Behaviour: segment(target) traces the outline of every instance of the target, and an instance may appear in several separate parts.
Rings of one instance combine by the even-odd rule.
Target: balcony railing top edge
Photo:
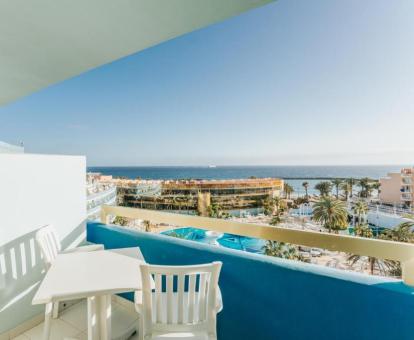
[[[316,247],[334,251],[338,251],[390,260],[400,261],[402,265],[404,283],[414,285],[414,244],[389,241],[320,232],[300,230],[271,226],[238,222],[229,220],[162,212],[153,210],[103,205],[101,212],[101,222],[107,223],[107,216],[111,215],[144,220],[148,220],[154,223],[163,223],[178,226],[188,226],[256,238],[284,242],[312,247]]]

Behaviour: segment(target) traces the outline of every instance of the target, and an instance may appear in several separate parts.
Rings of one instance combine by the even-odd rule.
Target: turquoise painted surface
[[[263,253],[262,249],[265,244],[264,240],[225,233],[216,239],[217,242],[220,245],[227,248],[246,251],[254,253]],[[162,234],[169,236],[173,235],[176,237],[188,240],[209,244],[215,240],[215,239],[209,238],[205,230],[191,227],[186,227],[163,232]]]
[[[204,263],[220,260],[223,264],[219,283],[223,294],[224,308],[218,318],[218,338],[222,340],[245,339],[297,339],[340,340],[359,339],[364,340],[413,339],[413,331],[412,312],[414,308],[414,289],[405,285],[400,281],[346,272],[320,266],[285,260],[192,242],[162,235],[133,231],[97,223],[89,223],[87,227],[87,241],[104,244],[106,248],[115,248],[139,246],[148,263],[166,265],[184,265]],[[133,294],[126,294],[126,298],[133,299]]]

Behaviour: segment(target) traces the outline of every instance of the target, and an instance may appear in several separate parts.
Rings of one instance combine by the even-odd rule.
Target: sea
[[[309,194],[313,194],[317,193],[314,186],[322,180],[330,180],[336,178],[359,178],[368,177],[374,179],[378,179],[385,176],[390,172],[399,172],[401,168],[408,166],[406,165],[379,165],[361,166],[356,166],[139,166],[117,167],[88,167],[88,172],[98,172],[107,175],[111,175],[115,177],[124,177],[132,179],[140,178],[146,179],[234,179],[247,178],[253,176],[259,178],[265,178],[269,177],[282,178],[293,187],[296,195],[304,195],[304,190],[302,183],[306,180],[309,184]]]

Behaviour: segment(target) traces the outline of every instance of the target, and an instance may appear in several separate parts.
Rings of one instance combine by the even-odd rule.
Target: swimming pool
[[[162,232],[162,234],[175,237],[199,242],[209,244],[221,246],[228,248],[245,251],[253,253],[263,253],[263,247],[265,244],[265,240],[224,233],[219,233],[208,231],[201,229],[190,227],[181,228]]]

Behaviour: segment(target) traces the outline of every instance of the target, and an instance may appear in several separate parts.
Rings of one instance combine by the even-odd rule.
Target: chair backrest
[[[143,264],[140,267],[143,285],[142,298],[142,318],[143,336],[149,335],[154,331],[167,331],[203,330],[215,334],[216,332],[216,323],[217,305],[219,290],[218,281],[222,264],[221,262],[214,262],[210,264],[188,266],[162,266]],[[155,289],[152,289],[153,282],[155,282]]]
[[[55,230],[52,225],[48,225],[41,228],[37,231],[36,236],[36,241],[40,248],[44,260],[47,266],[50,267],[51,263],[54,261],[58,254],[61,250],[61,244],[59,240],[58,236]]]

